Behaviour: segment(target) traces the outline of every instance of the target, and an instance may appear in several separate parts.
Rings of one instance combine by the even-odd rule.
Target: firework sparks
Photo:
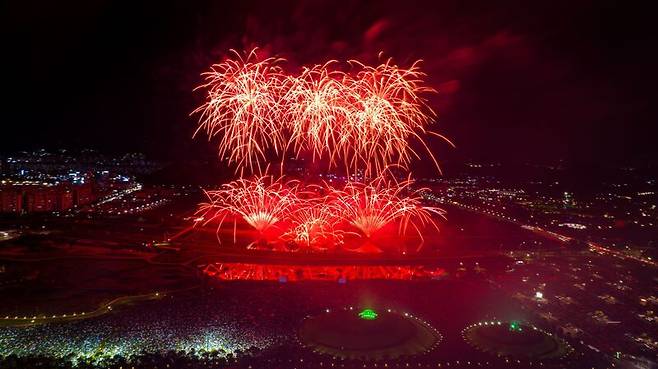
[[[329,169],[342,163],[347,173],[360,171],[368,175],[377,175],[391,164],[407,169],[411,160],[421,156],[410,146],[412,141],[419,141],[438,168],[438,162],[427,146],[423,136],[432,135],[444,137],[427,129],[436,116],[421,95],[434,91],[425,86],[423,80],[425,74],[420,71],[416,62],[409,68],[400,68],[389,60],[375,67],[369,66],[353,60],[348,62],[352,68],[351,74],[335,69],[336,61],[305,68],[299,76],[285,75],[279,65],[282,59],[268,58],[258,62],[255,49],[244,57],[235,51],[236,58],[213,65],[210,72],[204,73],[206,83],[198,87],[207,91],[207,101],[193,112],[200,114],[198,131],[205,131],[209,137],[220,136],[219,155],[228,158],[228,162],[242,168],[247,167],[253,172],[255,167],[261,173],[261,165],[270,154],[283,161],[287,150],[291,149],[297,157],[306,153],[311,154],[313,160],[328,157]]]
[[[283,235],[283,240],[291,240],[298,245],[308,250],[319,249],[325,249],[342,243],[343,239],[344,231],[337,228],[338,224],[341,220],[338,211],[337,204],[326,196],[322,198],[313,198],[304,200],[296,210],[290,213],[291,228]]]
[[[273,226],[287,215],[296,205],[298,201],[296,194],[297,181],[291,181],[285,182],[268,175],[264,175],[251,180],[242,178],[224,185],[219,190],[205,191],[208,201],[200,205],[198,213],[202,214],[205,224],[215,221],[219,223],[218,230],[228,216],[240,217],[251,226],[261,233]]]
[[[282,119],[290,130],[288,145],[292,146],[297,157],[306,150],[312,153],[313,160],[326,155],[329,159],[329,168],[342,161],[347,172],[361,171],[366,175],[377,175],[390,165],[397,165],[406,169],[411,160],[420,156],[410,146],[412,139],[419,141],[438,168],[438,163],[423,139],[423,135],[431,134],[446,139],[426,128],[437,116],[420,95],[434,90],[423,85],[423,75],[415,62],[408,70],[397,66],[389,60],[375,68],[356,61],[349,61],[356,73],[345,73],[331,69],[335,61],[305,69],[299,77],[288,77],[282,100]]]
[[[290,131],[289,143],[298,157],[302,151],[311,151],[314,160],[325,155],[330,156],[330,166],[334,163],[335,153],[346,145],[348,137],[344,135],[345,130],[349,128],[350,110],[347,104],[346,86],[343,82],[346,76],[343,72],[333,71],[329,68],[336,62],[331,61],[323,65],[318,65],[305,69],[299,77],[289,77],[286,84],[285,94],[282,99],[284,105],[282,119],[286,124]]]
[[[418,154],[411,148],[410,141],[415,138],[424,146],[437,167],[438,163],[426,144],[421,135],[430,133],[426,128],[437,116],[420,95],[434,90],[425,86],[423,82],[424,73],[420,72],[416,62],[408,69],[397,67],[389,58],[385,63],[375,67],[368,66],[356,61],[349,61],[358,71],[355,76],[345,80],[351,95],[350,129],[353,157],[347,165],[354,168],[363,168],[366,175],[378,175],[390,165],[394,164],[406,169],[412,158],[419,158]]]
[[[410,179],[399,182],[393,179],[388,179],[384,174],[369,183],[348,182],[342,191],[337,191],[336,197],[340,204],[342,217],[359,230],[368,238],[388,224],[398,221],[400,234],[405,234],[408,227],[412,226],[422,238],[420,226],[430,225],[437,229],[437,225],[432,216],[444,217],[444,211],[438,208],[423,205],[421,194],[424,189],[414,190],[409,188],[414,182]]]
[[[207,98],[205,103],[195,110],[192,114],[199,114],[199,126],[196,132],[205,131],[209,138],[220,135],[219,154],[222,158],[227,157],[229,164],[235,163],[240,167],[248,167],[253,171],[255,166],[260,172],[262,160],[266,160],[266,156],[269,151],[280,152],[285,140],[284,134],[277,119],[278,115],[280,91],[283,78],[279,64],[282,59],[268,58],[258,62],[255,48],[245,57],[232,50],[236,57],[212,66],[211,71],[204,73],[206,83],[198,87],[207,91]]]

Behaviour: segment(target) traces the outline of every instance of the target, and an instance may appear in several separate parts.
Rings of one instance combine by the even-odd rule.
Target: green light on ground
[[[511,321],[509,325],[509,330],[512,331],[518,332],[522,331],[522,329],[520,325],[519,321]]]
[[[372,320],[376,319],[378,315],[374,310],[370,309],[364,309],[358,314],[361,319],[368,320]]]

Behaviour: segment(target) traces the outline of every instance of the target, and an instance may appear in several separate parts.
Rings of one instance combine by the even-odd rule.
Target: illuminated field
[[[572,349],[566,342],[534,326],[515,321],[509,322],[492,321],[488,322],[480,322],[467,327],[463,332],[464,339],[473,346],[479,349],[499,356],[540,360],[561,358],[569,354]]]
[[[442,337],[434,328],[420,319],[406,313],[402,314],[391,310],[384,310],[380,311],[371,309],[358,310],[353,308],[347,308],[338,310],[328,310],[316,316],[305,319],[299,331],[299,338],[303,345],[312,348],[315,352],[348,359],[371,360],[391,359],[406,355],[413,355],[429,351],[438,345]]]
[[[223,280],[247,280],[280,281],[280,282],[310,280],[340,281],[344,283],[349,280],[373,279],[388,280],[434,279],[443,277],[446,273],[442,268],[425,268],[421,266],[373,265],[305,265],[256,264],[238,263],[216,263],[208,265],[203,271],[206,275]]]

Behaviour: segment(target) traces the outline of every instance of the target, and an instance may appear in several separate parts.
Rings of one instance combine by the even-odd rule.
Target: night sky
[[[201,81],[199,74],[234,48],[242,50],[260,45],[262,55],[280,55],[288,58],[287,68],[294,72],[302,65],[352,58],[375,64],[380,50],[404,67],[421,58],[429,83],[440,92],[429,99],[439,116],[434,129],[454,139],[456,150],[438,142],[432,144],[439,158],[449,161],[476,159],[552,162],[559,160],[582,164],[655,162],[657,75],[656,27],[655,14],[634,2],[588,1],[543,2],[461,1],[266,1],[96,2],[92,1],[4,2],[1,7],[3,88],[1,153],[38,148],[94,148],[110,153],[141,151],[156,159],[196,158],[213,150],[204,138],[191,139],[197,119],[188,115],[204,96],[191,90]]]

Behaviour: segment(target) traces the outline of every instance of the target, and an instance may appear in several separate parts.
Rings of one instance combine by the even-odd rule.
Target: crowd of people
[[[118,369],[161,368],[339,368],[387,367],[453,367],[524,368],[530,365],[540,367],[573,367],[573,358],[550,362],[542,362],[532,359],[500,358],[472,347],[462,340],[460,332],[468,324],[484,319],[504,318],[512,298],[506,300],[489,287],[482,283],[474,270],[472,280],[466,275],[458,279],[413,281],[355,281],[342,284],[335,282],[305,282],[291,283],[238,281],[224,282],[208,279],[202,289],[192,290],[123,308],[97,318],[66,323],[37,325],[29,327],[0,327],[0,368],[114,368]],[[370,362],[346,360],[316,353],[299,343],[297,332],[305,318],[332,308],[341,308],[353,305],[356,309],[366,307],[377,309],[391,308],[411,313],[438,329],[444,338],[437,348],[424,354]]]

